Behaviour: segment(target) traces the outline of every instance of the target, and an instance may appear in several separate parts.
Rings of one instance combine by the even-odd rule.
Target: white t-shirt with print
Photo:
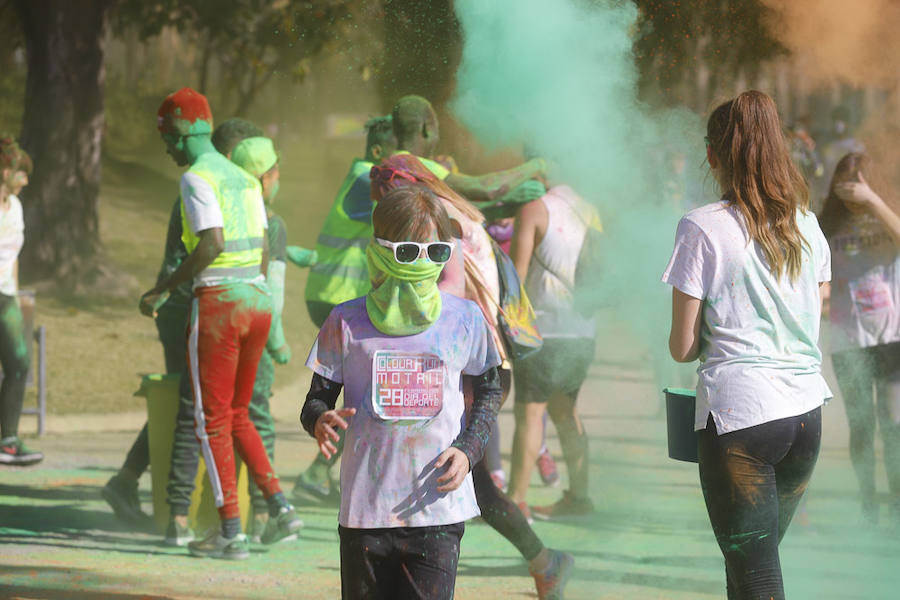
[[[806,413],[823,404],[832,395],[821,373],[821,354],[818,343],[821,308],[819,284],[830,280],[830,251],[813,213],[797,211],[797,224],[808,245],[804,244],[801,271],[794,283],[785,274],[778,280],[769,270],[764,254],[756,242],[750,241],[742,216],[724,200],[694,209],[681,219],[677,231],[674,251],[663,276],[664,281],[690,296],[703,300],[695,425],[696,430],[704,429],[710,412],[720,434]]]
[[[0,294],[8,296],[16,296],[18,291],[16,276],[16,262],[24,241],[24,223],[22,207],[18,198],[11,194],[8,198],[8,202],[5,208],[0,208]]]
[[[204,178],[188,171],[183,174],[180,183],[181,198],[184,204],[186,218],[192,232],[196,235],[205,230],[213,228],[224,228],[224,219],[214,190]],[[218,285],[233,279],[202,273],[195,278],[194,287],[198,287]],[[259,218],[264,228],[267,227],[267,218],[265,205],[260,192],[258,203]],[[261,274],[249,282],[262,284],[266,278]]]
[[[862,214],[847,218],[830,240],[833,262],[830,319],[831,323],[830,350],[836,352],[887,344],[900,341],[900,251],[886,227],[872,215]]]
[[[381,528],[438,526],[462,522],[479,515],[470,472],[457,491],[438,493],[436,480],[445,470],[435,471],[433,463],[467,426],[461,380],[463,374],[480,375],[501,362],[480,309],[474,302],[443,293],[441,316],[425,331],[409,336],[388,336],[376,330],[367,315],[364,296],[336,306],[326,320],[305,364],[316,373],[344,386],[344,407],[357,409],[349,421],[340,473],[341,489],[340,525],[350,528]]]

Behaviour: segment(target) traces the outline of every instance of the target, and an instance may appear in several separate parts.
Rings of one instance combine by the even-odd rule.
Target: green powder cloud
[[[704,126],[697,114],[676,110],[654,110],[637,99],[638,74],[633,57],[631,36],[638,13],[631,2],[578,2],[574,0],[456,0],[455,6],[464,34],[463,59],[457,75],[457,92],[451,106],[456,115],[488,148],[529,146],[555,163],[552,180],[567,183],[598,207],[605,223],[606,265],[596,276],[596,291],[611,307],[606,316],[624,321],[643,346],[649,347],[660,383],[670,385],[678,383],[666,345],[670,315],[668,287],[659,282],[672,248],[677,221],[687,208],[714,200],[716,192],[710,181],[704,185]],[[671,175],[671,164],[680,160],[686,168],[680,176]]]

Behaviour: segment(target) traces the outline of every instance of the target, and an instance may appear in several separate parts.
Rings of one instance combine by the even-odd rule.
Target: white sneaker
[[[241,532],[232,538],[225,538],[222,534],[221,530],[216,529],[204,539],[195,541],[188,543],[189,552],[193,555],[198,557],[219,558],[234,560],[241,560],[249,558],[249,542],[247,536]]]

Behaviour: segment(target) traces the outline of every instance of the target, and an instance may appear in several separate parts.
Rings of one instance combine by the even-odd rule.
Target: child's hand
[[[333,428],[338,427],[345,430],[348,428],[348,424],[344,417],[349,417],[355,414],[356,408],[342,408],[335,410],[329,410],[324,413],[317,419],[314,430],[315,436],[320,450],[326,458],[330,458],[337,450],[333,443],[339,441],[339,436]]]
[[[440,469],[446,465],[447,468],[445,473],[436,480],[440,484],[445,484],[437,486],[437,491],[442,492],[446,492],[453,491],[459,488],[463,482],[470,469],[468,458],[459,448],[451,447],[441,453],[435,464],[435,469]]]

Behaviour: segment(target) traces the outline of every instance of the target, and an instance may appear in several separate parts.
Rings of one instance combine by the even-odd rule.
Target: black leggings
[[[884,459],[889,488],[895,510],[900,508],[900,420],[897,406],[900,402],[900,344],[886,345],[832,354],[832,361],[836,378],[844,401],[850,433],[850,455],[852,464],[859,482],[864,512],[870,517],[877,519],[878,506],[876,498],[875,473],[875,443],[876,419],[884,444]]]
[[[484,521],[515,546],[525,560],[532,561],[545,547],[533,530],[520,510],[502,490],[498,489],[492,480],[486,459],[482,459],[472,468],[473,484],[477,502]],[[505,398],[511,386],[511,374],[509,370],[500,368],[499,373]],[[498,426],[495,420],[494,427]]]
[[[728,600],[785,600],[778,548],[806,488],[817,459],[821,437],[821,407],[802,415],[779,420],[721,435],[717,434],[711,415],[706,428],[700,433],[698,446],[700,478],[712,527],[726,563],[727,595]]]
[[[478,462],[472,470],[473,482],[476,499],[484,521],[514,545],[524,558],[529,561],[535,558],[544,547],[520,510],[503,491],[497,488],[490,476],[485,460]]]
[[[18,436],[18,426],[23,404],[27,375],[29,367],[29,345],[26,337],[23,317],[16,297],[0,294],[0,362],[3,372],[3,379],[0,385],[0,439]]]

